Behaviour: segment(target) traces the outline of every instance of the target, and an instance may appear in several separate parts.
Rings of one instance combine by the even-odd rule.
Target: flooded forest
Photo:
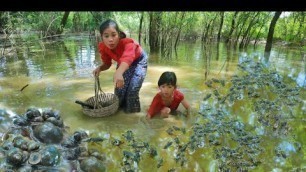
[[[0,11],[0,171],[15,172],[50,171],[93,172],[112,171],[130,172],[135,171],[156,172],[230,172],[234,171],[267,172],[301,172],[306,170],[306,115],[306,50],[305,43],[306,28],[304,11],[234,11],[194,12],[190,11],[158,12],[139,11],[131,12],[66,11],[32,12]],[[85,107],[75,103],[76,100],[84,101],[93,96],[96,88],[92,71],[103,62],[97,46],[101,41],[100,24],[107,19],[114,19],[126,35],[139,43],[148,54],[148,66],[147,73],[139,94],[141,107],[141,112],[129,114],[120,109],[113,114],[103,117],[93,117],[86,115],[83,111]],[[147,119],[146,114],[154,96],[159,91],[158,80],[163,71],[173,71],[177,74],[178,89],[184,94],[191,107],[190,115],[186,116],[185,108],[180,104],[177,111],[167,118],[157,117]],[[109,70],[103,71],[98,78],[104,93],[114,93],[113,78],[117,64],[113,63]]]

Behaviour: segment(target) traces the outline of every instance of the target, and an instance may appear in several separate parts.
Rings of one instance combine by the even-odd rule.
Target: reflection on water
[[[192,131],[192,124],[198,120],[196,117],[198,112],[203,106],[203,99],[210,91],[205,81],[214,78],[223,79],[228,82],[232,76],[237,74],[237,63],[245,58],[250,56],[259,61],[264,61],[266,65],[291,79],[290,81],[305,89],[305,60],[301,52],[295,50],[285,51],[281,48],[275,48],[269,60],[262,58],[263,47],[259,47],[255,50],[250,48],[242,51],[222,45],[202,45],[198,43],[181,43],[179,47],[171,57],[162,57],[158,54],[149,54],[149,63],[147,76],[140,93],[142,112],[133,114],[126,114],[121,111],[111,116],[103,118],[91,118],[84,115],[81,110],[81,106],[74,103],[76,99],[84,100],[94,95],[94,78],[91,71],[101,62],[95,43],[86,38],[76,38],[72,37],[50,43],[45,43],[45,52],[37,51],[41,49],[40,45],[31,45],[30,52],[22,51],[15,57],[2,57],[0,64],[0,108],[9,110],[19,114],[24,113],[31,106],[42,108],[49,107],[59,111],[66,125],[73,131],[83,129],[94,135],[98,133],[110,134],[109,138],[121,137],[121,134],[128,130],[132,130],[138,137],[160,148],[164,147],[170,138],[166,130],[173,126],[181,127]],[[175,116],[165,119],[155,118],[148,121],[145,117],[146,111],[158,89],[157,82],[160,75],[167,70],[176,72],[178,79],[178,88],[185,94],[185,98],[189,101],[193,109],[193,114],[189,117]],[[188,164],[187,168],[179,166],[175,170],[184,171],[189,168],[195,171],[214,171],[218,167],[218,163],[213,156],[214,149],[207,147],[202,150],[193,152],[187,157]],[[258,125],[257,120],[253,113],[252,104],[244,105],[238,102],[229,110],[240,120],[253,126]],[[99,74],[101,87],[104,92],[113,92],[112,78],[115,70],[115,64],[110,69]],[[159,168],[160,171],[166,171],[174,167],[178,163],[173,160],[174,148],[161,149],[159,157],[164,157],[164,165]],[[303,120],[297,123],[298,128],[294,131],[298,141],[302,143],[305,139],[305,120],[302,116]],[[120,153],[118,149],[102,151],[108,151],[112,157],[108,167],[120,166]],[[275,165],[271,157],[270,164],[266,163],[259,167],[259,171],[272,170],[285,168],[283,164]],[[144,159],[143,163],[139,165],[139,169],[155,169],[158,161],[154,162],[150,159]],[[305,103],[292,113],[305,114]],[[261,125],[254,128],[255,132],[260,135],[265,132]],[[1,118],[1,131],[8,127],[2,123],[7,121]],[[268,142],[263,145],[269,147],[269,143],[274,141],[267,138]],[[302,91],[301,97],[304,101],[306,92]],[[179,106],[179,110],[183,111],[184,107]],[[239,114],[242,108],[245,114]],[[226,90],[220,93],[226,95]],[[218,105],[218,101],[213,102],[213,104]],[[27,83],[28,86],[21,90]],[[305,167],[304,163],[299,167]]]

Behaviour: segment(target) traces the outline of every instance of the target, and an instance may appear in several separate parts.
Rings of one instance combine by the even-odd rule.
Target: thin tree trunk
[[[250,42],[252,37],[254,34],[256,30],[254,29],[252,30],[251,31],[248,35],[247,34],[246,40],[243,45],[243,48],[249,45]]]
[[[221,12],[221,18],[220,25],[217,38],[217,42],[219,42],[220,41],[222,29],[224,20],[224,12]]]
[[[174,46],[176,48],[178,44],[179,40],[182,27],[182,24],[180,24],[178,31],[178,32]],[[184,20],[185,14],[185,12],[182,12],[182,14],[180,22]]]
[[[235,27],[235,20],[238,13],[239,12],[235,12],[233,17],[230,31],[227,37],[225,42],[228,43],[230,40]]]
[[[296,38],[292,35],[294,35],[294,31],[296,27],[297,21],[297,19],[298,15],[295,15],[295,13],[292,14],[293,18],[293,25],[294,26],[290,27],[289,34],[290,36],[288,41],[290,42],[294,40]]]
[[[141,42],[142,30],[143,17],[144,15],[143,16],[144,12],[141,12],[140,22],[139,26],[139,30],[138,41],[141,46]]]
[[[248,14],[244,14],[246,15],[242,17],[245,17],[243,23],[242,21],[242,26],[239,28],[241,28],[236,36],[237,36],[235,42],[234,41],[234,46],[236,46],[238,44],[240,36],[242,33],[243,29],[247,22],[248,17],[249,19],[250,13],[246,13]]]
[[[201,39],[204,41],[208,39],[208,34],[210,26],[213,20],[211,20],[208,24],[207,23],[206,30],[204,34],[204,38]]]
[[[266,56],[264,57],[268,57],[270,56],[271,48],[272,50],[272,45],[274,30],[276,23],[279,18],[279,16],[283,13],[280,11],[279,11],[275,12],[275,13],[272,20],[270,24],[267,40],[267,42],[265,48],[265,52]]]
[[[265,24],[262,24],[258,32],[257,31],[257,35],[254,42],[254,45],[255,47],[259,39],[260,33],[264,25]]]
[[[266,22],[265,22],[269,16],[267,16],[269,15],[265,16],[264,20],[262,20],[263,22],[261,24],[260,28],[257,32],[256,39],[255,37],[254,47],[255,47],[259,39],[262,28],[264,27]]]
[[[265,57],[269,57],[272,47],[272,43],[273,39],[274,30],[276,23],[280,16],[282,12],[283,11],[278,11],[276,12],[275,12],[274,16],[270,24],[270,25],[268,33],[267,40],[264,51],[265,53]]]
[[[201,37],[202,42],[206,41],[207,40],[210,27],[213,22],[215,18],[213,20],[212,18],[209,22],[208,20],[208,25],[207,23],[206,28],[204,28],[202,35],[202,39]]]
[[[259,14],[259,12],[257,12],[251,20],[246,30],[242,36],[242,40],[240,42],[239,48],[243,48],[248,34],[249,34],[250,31],[252,26],[253,26],[256,20],[256,18]]]
[[[60,27],[58,28],[57,33],[58,34],[62,34],[63,30],[63,29],[65,26],[67,22],[67,21],[70,11],[65,11],[65,12],[61,21]]]
[[[213,20],[212,21],[211,26],[213,27],[210,27],[210,34],[207,36],[210,38],[209,41],[212,41],[213,37],[214,39],[214,34],[213,33],[215,20],[216,20],[218,16],[216,13],[215,16]]]

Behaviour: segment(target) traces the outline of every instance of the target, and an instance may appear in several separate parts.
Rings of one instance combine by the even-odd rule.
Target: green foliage
[[[205,32],[209,38],[215,38],[220,26],[221,18],[218,12],[168,11],[164,12],[157,12],[161,14],[161,25],[154,28],[159,30],[159,34],[170,34],[172,39],[176,39],[178,33],[181,39],[195,38],[200,36]],[[69,15],[64,27],[64,33],[83,32],[92,32],[96,29],[99,29],[99,25],[105,20],[109,18],[116,20],[123,31],[127,32],[128,36],[138,34],[141,14],[144,13],[142,32],[148,34],[149,24],[149,12],[125,11],[106,12],[86,11],[71,11]],[[40,37],[45,37],[55,35],[62,21],[64,15],[64,11],[46,12],[29,11],[21,12],[8,12],[0,12],[0,29],[14,33],[39,33]],[[258,12],[246,11],[239,11],[236,17],[234,11],[224,12],[224,20],[222,28],[221,37],[226,38],[232,29],[231,39],[238,39],[237,36],[248,36],[251,40],[258,39],[266,39],[270,23],[273,16],[273,12],[259,12],[259,15],[254,15]],[[274,33],[274,37],[289,42],[301,42],[305,39],[306,29],[304,12],[283,12],[283,14],[277,22]],[[250,30],[247,29],[250,23],[254,19],[255,21]],[[235,23],[232,28],[233,18]],[[154,35],[159,37],[163,35]]]
[[[117,22],[120,28],[125,32],[129,35],[128,33],[133,34],[138,33],[140,20],[140,12],[114,12],[115,19]]]
[[[306,26],[304,21],[305,19],[305,13],[301,12],[284,12],[285,15],[279,19],[278,23],[276,26],[275,31],[276,29],[275,37],[279,38],[285,41],[292,42],[298,42],[303,41],[304,38],[305,40]]]

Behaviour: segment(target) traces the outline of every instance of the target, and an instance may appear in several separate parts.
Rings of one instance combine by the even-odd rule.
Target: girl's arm
[[[166,118],[168,118],[171,111],[172,110],[168,107],[165,107],[161,110],[160,115],[161,113],[161,117]]]
[[[158,96],[158,92],[154,97],[148,110],[147,111],[147,118],[152,118],[155,114],[160,112],[161,109],[160,104],[160,98]]]
[[[190,114],[190,107],[191,109],[190,105],[187,100],[183,99],[181,102],[181,103],[185,108],[187,112],[187,116],[191,115]]]

